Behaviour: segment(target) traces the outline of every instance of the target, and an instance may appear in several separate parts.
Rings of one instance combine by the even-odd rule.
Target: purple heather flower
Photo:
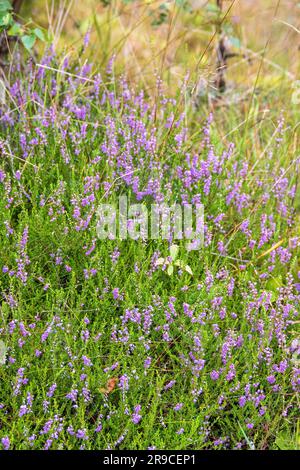
[[[145,361],[144,362],[144,368],[147,369],[150,367],[152,360],[152,358],[151,357],[147,357]]]
[[[141,409],[141,405],[136,405],[134,408],[134,413],[132,415],[132,421],[134,424],[138,424],[141,421],[142,417],[140,414]]]
[[[89,367],[91,367],[93,365],[91,361],[87,356],[83,355],[82,358],[84,365],[84,366]]]
[[[28,407],[25,405],[21,405],[19,412],[19,417],[21,417],[28,413],[29,411]]]
[[[75,432],[72,426],[68,426],[67,431],[69,435],[74,436],[75,434]]]
[[[247,398],[245,396],[241,396],[239,399],[239,405],[240,407],[244,407],[247,401]]]
[[[77,434],[75,434],[78,439],[88,440],[88,437],[86,433],[86,430],[84,430],[78,429],[76,433]]]
[[[55,383],[51,385],[47,393],[47,397],[51,398],[53,395],[57,387],[57,384]]]
[[[10,446],[10,441],[8,437],[7,436],[2,438],[1,437],[1,442],[4,450],[9,450]]]
[[[176,382],[176,380],[172,380],[165,385],[164,390],[168,390],[174,386]]]
[[[125,374],[119,378],[119,382],[118,384],[119,388],[120,388],[124,391],[128,390],[129,388],[129,379],[127,375]]]
[[[210,374],[211,379],[215,381],[219,378],[219,372],[215,370],[213,370]]]
[[[119,289],[120,288],[115,288],[112,290],[113,297],[116,301],[117,300],[120,298]]]
[[[99,423],[95,429],[95,433],[96,431],[97,433],[102,431],[102,425],[100,422],[100,425]]]
[[[78,393],[78,390],[76,389],[74,389],[70,391],[66,396],[66,398],[70,399],[72,402],[76,402]]]
[[[176,430],[176,434],[180,435],[184,433],[184,428],[180,428],[177,432]]]
[[[175,405],[173,409],[175,410],[173,411],[178,411],[182,409],[183,405],[183,403],[179,403]]]

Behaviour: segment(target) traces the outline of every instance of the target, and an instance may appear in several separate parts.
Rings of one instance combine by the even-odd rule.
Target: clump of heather
[[[37,67],[31,60],[21,72],[17,66],[12,69],[6,103],[0,109],[1,138],[0,191],[1,274],[0,337],[6,348],[6,355],[0,362],[0,445],[4,449],[222,449],[276,448],[279,434],[293,436],[298,410],[296,396],[300,384],[298,324],[300,294],[298,186],[299,158],[289,157],[288,124],[279,116],[276,130],[268,129],[259,137],[268,146],[261,159],[244,150],[235,134],[232,142],[220,138],[213,115],[196,117],[184,114],[183,89],[176,100],[166,97],[159,82],[155,101],[143,91],[131,88],[124,78],[114,79],[113,61],[105,72],[92,74],[92,65],[62,61],[51,48]],[[131,203],[203,204],[205,213],[204,244],[201,250],[187,250],[185,241],[174,240],[173,234],[163,240],[98,239],[96,229],[98,205],[104,202],[117,203],[119,195],[127,195]],[[179,244],[179,263],[169,274],[170,245]]]

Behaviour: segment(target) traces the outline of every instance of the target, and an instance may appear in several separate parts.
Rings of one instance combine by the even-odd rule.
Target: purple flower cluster
[[[17,68],[13,68],[10,89],[14,107],[10,102],[0,108],[1,141],[0,188],[2,250],[1,261],[2,320],[0,334],[8,353],[2,366],[5,379],[0,408],[0,436],[2,448],[96,448],[129,446],[133,433],[140,433],[154,449],[163,442],[157,435],[173,435],[175,448],[181,441],[208,448],[246,447],[259,429],[268,429],[268,420],[293,419],[296,415],[294,395],[300,390],[299,346],[294,330],[298,322],[300,299],[298,258],[300,243],[297,233],[295,203],[297,189],[295,179],[269,157],[259,163],[261,171],[257,172],[233,142],[223,147],[215,138],[213,115],[207,116],[195,142],[191,140],[179,102],[163,95],[160,83],[155,103],[144,92],[131,89],[124,79],[114,80],[112,60],[106,73],[89,76],[91,67],[88,63],[74,65],[64,59],[57,73],[59,58],[51,47],[40,62],[51,69],[35,66],[31,60],[26,67],[27,80],[21,80]],[[97,240],[96,235],[96,213],[98,204],[125,193],[136,203],[203,203],[206,211],[204,250],[188,253],[180,246],[180,259],[192,266],[193,276],[178,269],[171,277],[157,261],[161,257],[167,259],[173,239],[152,242],[140,241]],[[223,414],[231,418],[239,412],[239,425],[230,433],[220,424]],[[18,158],[11,164],[9,148],[14,148]],[[282,141],[277,140],[275,150],[280,153]],[[278,136],[284,124],[282,119],[278,125]],[[155,432],[146,427],[154,422]]]

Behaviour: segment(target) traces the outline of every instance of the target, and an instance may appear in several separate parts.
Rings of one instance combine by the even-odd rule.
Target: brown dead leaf
[[[113,377],[115,378],[111,378],[108,380],[105,388],[100,388],[100,392],[103,393],[108,394],[112,392],[115,388],[119,380],[117,377]]]

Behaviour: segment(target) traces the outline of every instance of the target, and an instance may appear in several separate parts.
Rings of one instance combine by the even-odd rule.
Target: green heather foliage
[[[249,121],[222,140],[215,116],[202,109],[196,112],[187,106],[185,88],[180,89],[176,100],[167,97],[158,79],[155,103],[141,90],[131,88],[124,78],[114,78],[112,60],[105,72],[93,74],[90,64],[76,65],[63,60],[50,48],[41,61],[42,67],[30,61],[23,69],[17,63],[11,69],[5,103],[1,105],[0,128],[0,234],[1,238],[0,307],[0,443],[4,449],[261,449],[296,448],[299,378],[299,343],[298,336],[300,288],[299,247],[299,158],[294,145],[294,124],[289,115],[279,114],[257,127]],[[132,203],[203,203],[205,213],[205,240],[202,250],[187,251],[185,240],[98,240],[96,230],[96,212],[100,202],[116,203],[120,195],[127,195]],[[235,109],[228,108],[226,119],[232,131],[237,127]],[[255,153],[254,141],[259,141],[262,152]]]

